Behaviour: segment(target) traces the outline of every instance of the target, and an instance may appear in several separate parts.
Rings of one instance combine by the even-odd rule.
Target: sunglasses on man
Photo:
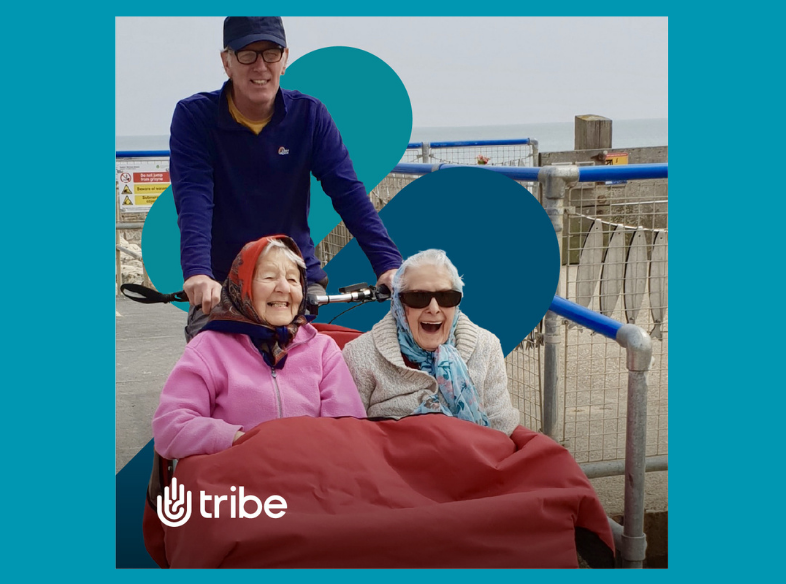
[[[402,303],[412,308],[419,309],[426,308],[431,302],[432,298],[436,299],[439,306],[443,308],[448,308],[457,306],[461,301],[462,297],[462,293],[454,290],[448,290],[446,291],[408,291],[399,293],[399,297]]]

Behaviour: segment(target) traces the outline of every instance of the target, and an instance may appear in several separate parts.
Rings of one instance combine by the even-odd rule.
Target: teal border
[[[7,56],[4,153],[6,157],[3,241],[7,296],[4,392],[6,396],[6,533],[10,542],[5,571],[27,578],[76,574],[80,580],[160,577],[114,568],[114,402],[113,199],[106,195],[114,175],[114,16],[119,15],[168,15],[188,11],[254,13],[259,3],[139,3],[85,8],[35,6],[33,14],[5,9],[3,42]],[[729,331],[730,306],[746,306],[757,282],[773,281],[763,274],[778,270],[777,254],[771,254],[757,215],[747,222],[745,195],[751,185],[743,165],[767,164],[764,152],[771,122],[766,109],[781,97],[768,71],[758,76],[755,69],[776,52],[781,35],[774,15],[737,13],[725,21],[717,4],[691,10],[686,3],[666,2],[629,4],[561,2],[532,5],[500,0],[494,3],[429,2],[377,8],[377,15],[419,15],[560,16],[638,15],[670,17],[671,147],[671,416],[671,490],[670,567],[668,573],[651,571],[626,578],[659,578],[688,575],[727,579],[751,576],[761,565],[774,564],[780,485],[777,461],[756,461],[773,430],[759,419],[752,429],[742,420],[758,409],[773,410],[772,389],[782,384],[760,372],[779,346],[757,335],[762,323]],[[321,571],[261,575],[265,578],[395,582],[400,579],[438,581],[490,578],[502,581],[527,575],[493,572],[420,572],[407,574]],[[278,7],[286,15],[374,15],[368,2],[347,1],[336,7],[303,1]],[[717,350],[738,351],[736,361],[750,364],[745,372],[725,366]],[[52,239],[66,222],[75,224],[67,251]],[[751,232],[763,252],[723,239],[725,233],[738,237]],[[740,178],[712,175],[732,161],[740,165]],[[716,292],[698,301],[689,296],[697,285],[712,286]],[[45,46],[52,49],[47,59],[34,61],[28,49]],[[213,580],[217,574],[190,573],[162,577]],[[581,576],[550,572],[547,578],[608,578],[584,572]],[[716,465],[721,452],[733,467]],[[54,262],[68,264],[68,270],[52,269]]]

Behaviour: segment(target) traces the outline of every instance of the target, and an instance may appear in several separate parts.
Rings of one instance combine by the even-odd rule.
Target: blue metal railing
[[[655,164],[640,164],[613,166],[589,166],[579,167],[579,182],[593,182],[622,180],[655,179],[668,178],[668,163],[657,163]],[[392,173],[424,175],[439,170],[454,168],[477,167],[473,165],[439,164],[403,163],[394,167]],[[537,181],[541,167],[506,167],[482,165],[484,169],[499,173],[518,181]]]
[[[555,296],[550,307],[551,311],[578,324],[603,335],[615,341],[617,333],[624,324],[561,297]]]
[[[157,151],[116,151],[116,158],[134,158],[157,157],[170,157],[170,151],[166,150],[159,150]]]
[[[659,179],[664,179],[668,178],[668,163],[657,163],[653,164],[637,164],[613,166],[585,166],[579,167],[579,182],[588,182],[622,180]]]
[[[463,141],[452,141],[432,142],[428,143],[431,148],[467,147],[482,146],[528,145],[536,141],[529,138],[521,138],[519,139],[485,140]],[[171,153],[167,150],[161,150],[157,151],[116,151],[116,158],[133,158],[156,157],[168,157]],[[423,142],[412,142],[407,145],[407,149],[419,149],[423,147]]]
[[[517,145],[525,145],[533,143],[531,138],[521,138],[519,139],[485,140],[461,141],[428,142],[430,148],[468,147],[477,146],[494,146]],[[407,149],[417,149],[422,148],[424,142],[412,142],[407,145]]]

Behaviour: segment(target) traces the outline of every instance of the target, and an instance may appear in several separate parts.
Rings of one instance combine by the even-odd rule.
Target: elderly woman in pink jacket
[[[305,264],[297,246],[291,238],[279,235],[266,237],[248,244],[239,253],[223,286],[219,305],[211,312],[209,321],[200,334],[189,343],[165,384],[152,424],[156,451],[165,458],[173,459],[198,454],[211,454],[227,449],[246,431],[270,419],[299,416],[330,417],[351,416],[364,419],[365,412],[355,384],[335,340],[316,332],[304,316],[306,288]]]

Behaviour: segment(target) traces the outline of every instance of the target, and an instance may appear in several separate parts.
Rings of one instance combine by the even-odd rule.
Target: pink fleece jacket
[[[263,422],[276,418],[302,416],[325,417],[351,416],[365,419],[365,412],[355,384],[336,342],[327,335],[320,334],[310,325],[303,325],[299,330],[289,350],[285,367],[274,371],[265,363],[262,356],[247,335],[203,331],[190,342],[166,382],[152,424],[156,451],[166,458],[183,458],[190,455],[215,453],[231,447],[237,430],[247,431]]]

